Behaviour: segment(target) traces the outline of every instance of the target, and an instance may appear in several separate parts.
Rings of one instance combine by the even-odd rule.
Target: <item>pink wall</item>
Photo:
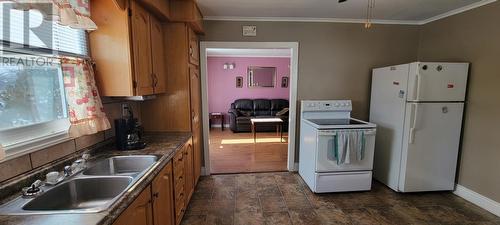
[[[209,112],[223,112],[226,116],[226,125],[228,120],[227,113],[234,100],[243,98],[254,99],[258,98],[269,99],[289,99],[289,88],[281,88],[281,79],[285,76],[290,77],[290,58],[282,58],[242,57],[208,57],[207,62],[207,71],[209,108]],[[276,67],[277,69],[275,88],[248,88],[247,79],[247,66],[255,66]],[[236,88],[236,76],[242,76],[244,83],[243,88]],[[236,67],[232,70],[224,70],[222,66],[226,63],[234,63]]]

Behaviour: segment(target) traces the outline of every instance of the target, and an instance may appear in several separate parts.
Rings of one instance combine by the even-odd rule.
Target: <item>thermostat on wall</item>
[[[257,31],[257,27],[255,26],[242,26],[243,36],[250,36],[252,37],[256,36]]]

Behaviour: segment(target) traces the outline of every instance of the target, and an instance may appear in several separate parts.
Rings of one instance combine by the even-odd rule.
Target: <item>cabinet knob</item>
[[[160,197],[159,196],[159,193],[157,192],[152,195],[156,198]]]
[[[167,175],[166,175],[162,177],[164,178],[162,179],[169,180],[169,176]]]

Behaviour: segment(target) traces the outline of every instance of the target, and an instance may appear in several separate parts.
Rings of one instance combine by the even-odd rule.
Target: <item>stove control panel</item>
[[[333,111],[348,112],[352,111],[352,104],[351,100],[324,100],[312,101],[308,100],[306,101],[302,101],[301,104],[301,110],[304,112],[309,111],[307,112],[315,111],[320,112],[329,111]]]

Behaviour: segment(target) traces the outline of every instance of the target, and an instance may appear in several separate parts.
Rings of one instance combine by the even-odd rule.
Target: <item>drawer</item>
[[[314,192],[319,193],[334,192],[357,191],[367,191],[371,190],[372,178],[372,171],[362,171],[360,172],[353,172],[331,173],[316,173],[316,186]]]
[[[177,191],[183,190],[185,186],[185,181],[183,177],[182,177],[178,179],[174,182],[174,190]]]

